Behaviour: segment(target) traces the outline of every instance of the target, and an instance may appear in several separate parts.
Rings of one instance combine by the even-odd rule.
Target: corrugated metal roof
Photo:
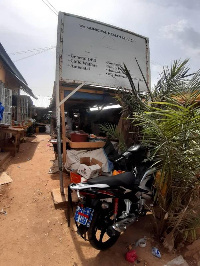
[[[34,98],[37,99],[37,97],[33,94],[32,90],[28,87],[28,85],[26,81],[16,67],[8,55],[1,43],[0,44],[0,58],[3,62],[8,71],[17,79],[20,85],[25,92]]]

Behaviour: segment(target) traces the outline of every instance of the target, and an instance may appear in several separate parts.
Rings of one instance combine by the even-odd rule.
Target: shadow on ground
[[[21,163],[32,159],[36,149],[37,149],[39,142],[35,136],[31,137],[28,137],[26,141],[27,142],[21,143],[19,151],[15,156],[16,157],[12,157],[12,164],[15,164],[17,160],[17,163]]]
[[[1,171],[6,171],[9,165],[14,164],[19,164],[28,161],[32,159],[36,149],[39,143],[37,140],[36,136],[31,136],[33,137],[27,137],[26,142],[20,144],[19,152],[17,152],[15,156],[10,156],[10,157],[1,167]]]
[[[151,252],[152,238],[151,233],[152,235],[152,218],[149,216],[143,217],[137,222],[136,222],[131,226],[123,233],[120,236],[120,237],[113,247],[107,250],[103,251],[96,251],[96,256],[91,258],[91,254],[95,252],[89,252],[93,248],[88,241],[83,240],[76,232],[76,227],[74,223],[72,211],[71,213],[70,226],[66,232],[66,234],[70,234],[74,244],[76,250],[79,257],[81,261],[83,266],[97,266],[95,265],[102,266],[107,265],[111,266],[124,265],[130,265],[125,259],[125,254],[127,250],[128,245],[133,244],[139,239],[145,236],[149,239],[148,245],[145,249],[140,248],[138,254],[141,259],[144,257],[148,257],[153,260],[152,263],[157,258],[153,258]],[[65,215],[67,216],[67,211],[65,211]],[[145,256],[141,255],[145,253]],[[75,263],[74,265],[79,265]],[[154,264],[157,265],[159,264]]]

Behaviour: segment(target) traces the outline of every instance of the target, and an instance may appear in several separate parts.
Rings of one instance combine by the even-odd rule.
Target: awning
[[[19,83],[21,89],[23,90],[32,97],[36,99],[38,98],[33,94],[32,90],[28,87],[28,85],[26,81],[16,67],[8,55],[1,43],[0,44],[0,58],[3,62],[8,71],[16,78]]]

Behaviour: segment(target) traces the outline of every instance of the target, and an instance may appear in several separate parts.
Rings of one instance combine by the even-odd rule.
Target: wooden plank
[[[86,148],[90,149],[89,148],[93,149],[97,148],[101,148],[105,146],[105,142],[104,141],[92,142],[73,142],[66,137],[66,141],[69,143],[70,147],[76,149]]]
[[[105,94],[103,93],[105,92],[98,90],[91,89],[93,90],[87,89],[82,88],[78,90],[80,91],[79,92],[91,93],[96,94]],[[66,91],[71,91],[75,89],[72,87],[61,87],[61,90]]]
[[[66,161],[66,135],[65,120],[64,104],[64,102],[61,106],[61,110],[62,126],[62,132],[63,148],[63,162],[65,165]],[[64,98],[64,91],[61,91],[60,94],[60,100],[62,101]]]
[[[55,188],[57,189],[53,189],[51,192],[54,204],[57,206],[60,206],[65,205],[67,207],[66,203],[68,202],[68,189],[66,188],[64,188],[64,195],[61,195],[60,190],[60,188]],[[78,200],[77,194],[74,190],[72,193],[72,202],[77,202]]]
[[[101,141],[97,142],[73,142],[69,141],[69,144],[72,149],[88,149],[103,148],[105,146],[105,142]]]
[[[57,205],[62,203],[66,203],[68,200],[68,196],[66,187],[64,190],[64,195],[61,195],[60,190],[60,188],[56,188],[58,189],[53,189],[51,192],[54,204]]]
[[[13,134],[22,133],[24,132],[24,129],[20,128],[16,128],[10,127],[7,128],[1,127],[1,132],[5,133],[9,133]]]
[[[80,91],[78,92],[83,92],[93,94],[99,94],[101,95],[105,93],[103,90],[99,90],[91,89],[82,88],[78,90]],[[61,86],[60,89],[60,91],[70,91],[74,90],[74,87],[67,87]],[[112,96],[116,96],[117,93],[113,92],[109,92],[111,91],[107,92]]]

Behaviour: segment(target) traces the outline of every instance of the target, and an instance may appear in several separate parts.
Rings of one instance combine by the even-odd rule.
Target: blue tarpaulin
[[[0,122],[3,118],[4,107],[1,102],[0,103]]]

